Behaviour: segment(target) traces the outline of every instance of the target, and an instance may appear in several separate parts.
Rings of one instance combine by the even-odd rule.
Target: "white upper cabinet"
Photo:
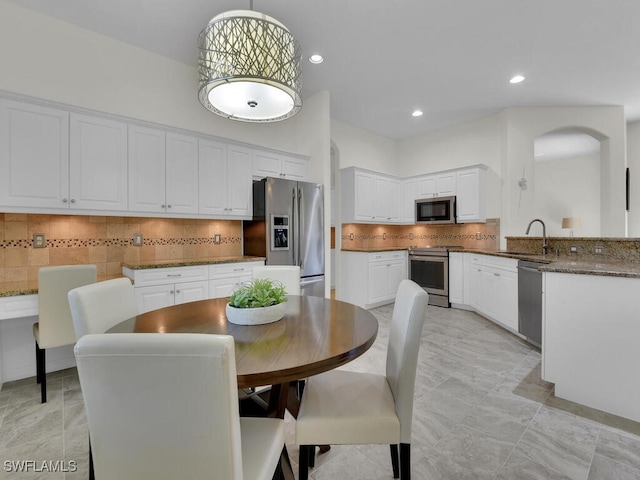
[[[198,212],[198,138],[171,132],[166,132],[166,188],[165,197],[168,213],[193,214]]]
[[[103,118],[71,113],[70,120],[70,142],[69,173],[70,177],[69,202],[72,208],[120,211],[127,211],[127,127],[125,123]]]
[[[417,179],[418,183],[418,198],[430,198],[456,195],[456,174],[455,170],[450,172],[446,172],[424,176]]]
[[[415,200],[418,199],[418,183],[417,179],[413,178],[411,179],[407,179],[402,182],[402,212],[401,221],[404,223],[415,223]]]
[[[266,177],[275,177],[303,181],[308,180],[308,161],[304,159],[298,158],[290,155],[267,151],[254,149],[253,152],[253,176],[260,179]]]
[[[69,200],[69,114],[64,111],[41,106],[7,100],[0,100],[0,191],[0,204],[10,206],[61,208],[67,207]]]
[[[129,164],[129,209],[133,211],[162,213],[166,210],[165,197],[165,131],[139,126],[129,126],[129,142],[128,146]]]
[[[457,190],[456,203],[457,223],[474,222],[486,222],[486,167],[482,166],[478,166],[466,169],[462,169],[456,172],[457,178]]]
[[[343,221],[361,223],[400,223],[402,214],[401,181],[396,178],[350,167],[342,170],[342,199]]]
[[[192,214],[198,211],[198,195],[197,191],[198,179],[198,147],[196,138],[152,128],[135,125],[129,125],[129,210],[144,212],[182,214]]]
[[[199,144],[199,212],[203,214],[221,216],[250,217],[252,212],[252,169],[251,150],[247,148],[215,141],[200,139]]]
[[[91,210],[127,211],[127,126],[123,123],[99,117],[68,112],[38,105],[8,100],[0,100],[0,130],[2,137],[0,156],[0,204],[8,206],[63,210],[68,209]]]

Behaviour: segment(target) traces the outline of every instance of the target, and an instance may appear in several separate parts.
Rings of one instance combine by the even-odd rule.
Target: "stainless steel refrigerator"
[[[301,270],[301,294],[324,297],[324,196],[322,184],[303,182],[268,177],[253,183],[253,221],[243,221],[244,251],[245,255],[264,256],[268,265],[299,265]]]

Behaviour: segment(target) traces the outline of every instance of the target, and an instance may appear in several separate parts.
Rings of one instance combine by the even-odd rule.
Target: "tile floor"
[[[412,472],[415,480],[491,479],[500,480],[640,480],[640,423],[632,422],[556,398],[551,385],[540,380],[540,355],[538,350],[474,313],[458,310],[429,307],[423,333],[417,377],[413,427]],[[7,383],[0,392],[0,479],[42,478],[47,479],[88,479],[86,419],[75,368],[49,375],[49,401],[44,405],[39,404],[39,389],[33,378]],[[310,477],[315,480],[336,479],[365,480],[388,479],[392,478],[388,446],[333,446],[330,452],[318,456]],[[383,372],[388,331],[392,307],[386,306],[372,311],[380,321],[380,332],[375,344],[365,355],[349,364],[346,369]],[[65,473],[9,473],[4,469],[6,460],[60,460],[77,462],[77,471]],[[294,420],[287,417],[287,446],[297,475]]]

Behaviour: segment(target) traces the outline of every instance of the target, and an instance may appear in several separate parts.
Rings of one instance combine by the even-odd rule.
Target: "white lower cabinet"
[[[369,308],[393,302],[400,282],[407,277],[407,251],[388,251],[372,253],[364,252],[348,252],[340,251],[342,263],[342,291],[340,299],[360,306],[364,308]]]
[[[517,260],[487,255],[464,253],[463,258],[463,289],[462,302],[458,302],[451,299],[451,303],[460,303],[471,307],[486,317],[514,332],[518,332],[518,283]],[[451,268],[450,270],[450,291],[451,287]]]
[[[185,303],[202,300],[209,298],[208,292],[209,288],[208,281],[199,281],[197,282],[190,282],[142,287],[135,288],[136,294],[136,299],[139,313],[143,313],[165,307]]]
[[[451,252],[449,255],[449,302],[455,304],[464,304],[464,282],[463,259],[463,253],[455,252]]]
[[[249,262],[209,265],[209,292],[210,298],[219,298],[229,296],[241,285],[252,280],[252,272],[254,267],[265,265],[263,261]]]
[[[123,268],[123,273],[134,281],[138,311],[142,313],[169,306],[212,298],[228,297],[243,283],[251,281],[253,268],[264,265],[264,261],[241,262],[176,267],[137,269]]]

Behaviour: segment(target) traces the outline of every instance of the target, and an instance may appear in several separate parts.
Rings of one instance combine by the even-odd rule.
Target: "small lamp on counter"
[[[574,235],[573,230],[581,227],[581,222],[580,218],[576,217],[566,217],[562,219],[562,229],[570,229],[569,237],[573,237]]]

